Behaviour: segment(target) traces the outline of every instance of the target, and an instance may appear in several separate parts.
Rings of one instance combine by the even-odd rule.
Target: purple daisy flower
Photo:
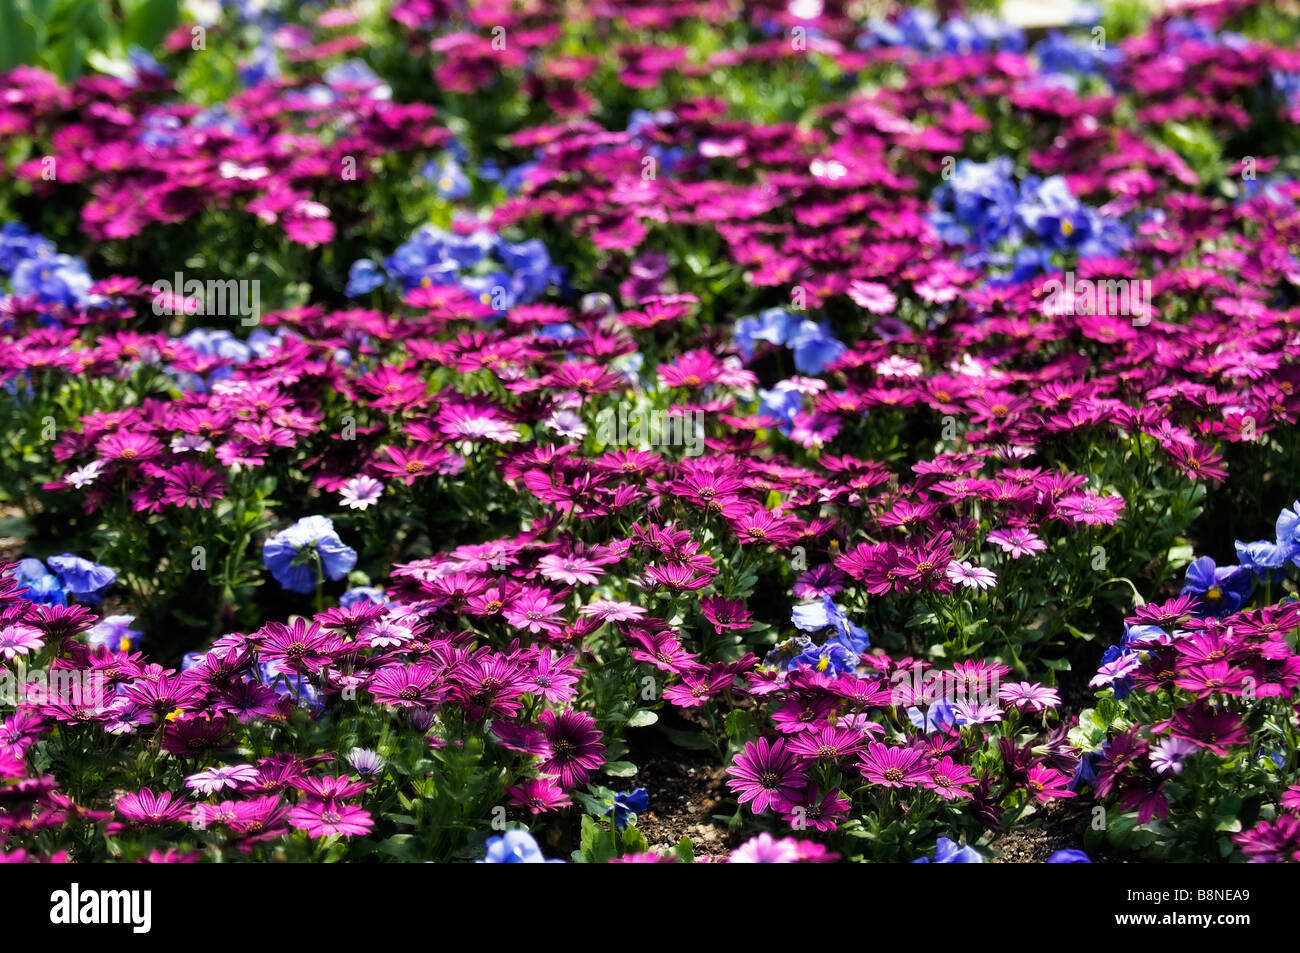
[[[757,742],[749,742],[727,770],[729,776],[728,787],[739,795],[739,803],[749,804],[754,813],[762,813],[769,808],[782,813],[799,803],[802,789],[808,785],[808,779],[796,756],[788,750],[784,738],[771,742],[761,737]]]

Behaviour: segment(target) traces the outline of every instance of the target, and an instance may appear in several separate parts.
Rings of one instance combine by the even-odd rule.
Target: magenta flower
[[[765,832],[754,837],[732,851],[729,858],[729,863],[797,863],[802,859],[794,838],[774,839],[771,834]]]
[[[363,835],[369,832],[374,823],[369,812],[355,805],[345,805],[332,801],[311,800],[292,809],[288,815],[288,823],[295,828],[305,830],[311,838],[319,838],[334,835],[350,836]]]
[[[101,439],[96,448],[101,459],[111,462],[127,464],[142,462],[157,456],[163,451],[162,443],[147,434],[116,432],[108,435]]]
[[[879,742],[871,742],[857,765],[866,780],[874,784],[892,788],[914,787],[929,780],[930,770],[924,762],[923,752],[914,748],[889,747]]]
[[[374,469],[401,479],[408,485],[412,484],[416,478],[427,476],[439,472],[448,463],[450,456],[447,451],[432,445],[423,445],[408,450],[395,446],[391,446],[384,448],[390,460],[377,462]]]
[[[728,787],[739,796],[739,804],[749,804],[754,813],[762,813],[770,808],[775,811],[786,811],[799,803],[800,793],[808,784],[808,777],[795,755],[788,750],[784,738],[771,742],[763,737],[757,741],[748,743],[726,772],[730,777]]]
[[[1251,863],[1281,863],[1291,861],[1300,861],[1300,815],[1286,814],[1272,821],[1262,820],[1252,829],[1235,834],[1233,838]]]
[[[1239,715],[1229,710],[1211,708],[1203,702],[1197,702],[1193,707],[1177,709],[1174,713],[1172,725],[1172,737],[1183,739],[1222,756],[1228,754],[1230,746],[1247,744],[1249,740],[1244,723]]]
[[[504,609],[503,614],[506,622],[515,627],[535,634],[542,632],[553,634],[559,631],[564,620],[561,615],[564,607],[548,589],[528,588],[519,593]]]
[[[334,652],[341,648],[341,640],[331,632],[321,630],[319,624],[299,617],[288,625],[272,622],[264,626],[258,633],[257,651],[261,662],[278,662],[293,671],[303,673],[316,671],[330,662]]]
[[[1107,525],[1115,523],[1125,506],[1125,502],[1121,497],[1101,496],[1089,493],[1082,493],[1065,496],[1056,502],[1054,516],[1086,525]]]
[[[192,805],[182,800],[174,798],[171,792],[165,791],[156,794],[149,788],[142,788],[139,792],[126,794],[119,798],[115,806],[117,813],[130,822],[140,824],[159,825],[181,821],[188,821],[192,813]]]
[[[527,780],[520,785],[507,788],[506,794],[510,797],[511,803],[528,808],[531,814],[535,815],[561,809],[571,804],[569,797],[565,794],[564,790],[547,778]]]
[[[931,768],[929,776],[923,779],[922,785],[946,800],[972,796],[970,792],[964,790],[962,786],[975,783],[976,779],[966,766],[955,763],[950,756],[945,756]]]
[[[667,566],[647,566],[645,570],[645,586],[652,589],[662,588],[674,593],[699,590],[711,584],[714,572],[700,572],[688,565],[669,565]]]
[[[719,633],[734,630],[739,631],[747,629],[752,625],[752,615],[741,600],[726,600],[720,597],[710,596],[702,599],[701,608],[706,618]]]
[[[207,468],[195,463],[183,462],[162,473],[163,489],[161,499],[163,503],[191,509],[200,508],[209,509],[213,502],[223,498],[225,487],[224,479],[219,471]]]
[[[819,797],[815,793],[811,801],[793,807],[782,816],[795,830],[807,828],[825,832],[835,831],[838,826],[838,820],[847,815],[851,807],[851,801],[841,793],[840,789],[832,789]]]
[[[529,691],[540,696],[553,703],[561,704],[568,703],[577,695],[575,687],[581,673],[573,668],[573,656],[557,656],[549,651],[540,651],[536,657],[530,679]]]
[[[751,839],[732,851],[728,859],[728,863],[788,863],[811,862],[832,862],[839,859],[839,855],[830,852],[822,845],[812,841],[789,838],[777,839],[765,832]]]
[[[569,790],[586,782],[591,774],[604,763],[605,746],[601,743],[601,734],[595,727],[594,721],[588,713],[569,710],[557,712],[549,710],[542,712],[539,721],[549,746],[549,753],[538,767],[540,773],[556,777],[562,789]]]
[[[439,683],[438,669],[429,662],[422,662],[412,665],[391,665],[383,667],[374,673],[367,687],[378,702],[400,708],[433,707],[439,704],[448,691],[447,686]]]

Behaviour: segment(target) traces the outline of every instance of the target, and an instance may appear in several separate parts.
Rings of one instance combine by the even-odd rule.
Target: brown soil
[[[725,786],[725,767],[712,751],[686,749],[674,745],[655,727],[631,732],[628,740],[632,750],[628,757],[640,767],[635,783],[646,788],[649,795],[649,809],[637,817],[637,826],[653,850],[672,848],[684,837],[689,837],[696,855],[725,855],[739,840],[728,832],[726,816],[734,809],[727,801],[732,797]],[[686,731],[696,727],[672,718],[672,712],[661,712],[661,716]],[[714,814],[725,815],[721,821]]]
[[[1035,818],[993,838],[989,846],[998,860],[1011,863],[1043,863],[1057,850],[1074,849],[1085,850],[1092,862],[1109,863],[1131,862],[1131,858],[1101,850],[1083,848],[1083,835],[1091,823],[1093,802],[1089,799],[1055,801],[1045,806]]]

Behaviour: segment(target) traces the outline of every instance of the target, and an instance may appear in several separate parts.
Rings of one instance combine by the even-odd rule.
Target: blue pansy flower
[[[957,720],[955,709],[947,700],[941,699],[930,704],[923,715],[919,707],[907,707],[906,713],[911,723],[928,734],[948,730]]]
[[[757,316],[748,316],[740,319],[736,324],[734,335],[735,342],[745,360],[750,360],[753,356],[756,346],[760,341],[779,346],[784,345],[799,322],[785,310],[773,307],[762,312]]]
[[[985,858],[968,845],[962,846],[945,837],[940,837],[937,842],[933,863],[983,863]],[[919,857],[912,863],[928,863],[932,860],[927,857]]]
[[[367,587],[354,587],[344,592],[339,598],[339,604],[343,607],[347,608],[359,603],[365,602],[376,605],[385,605],[389,600],[382,590],[375,587],[365,586]]]
[[[1047,863],[1091,863],[1090,859],[1083,850],[1073,849],[1063,849],[1055,852],[1048,858]]]
[[[502,835],[489,838],[486,843],[487,851],[483,863],[543,863],[547,862],[534,838],[527,831],[511,830]]]
[[[460,164],[449,158],[437,163],[432,161],[425,166],[422,173],[425,178],[433,181],[439,196],[445,199],[457,199],[468,195],[471,190],[471,183]]]
[[[115,652],[122,651],[134,651],[139,645],[143,633],[130,627],[134,622],[134,615],[112,615],[101,619],[85,633],[84,638],[91,647],[103,647]]]
[[[780,430],[787,435],[792,429],[795,418],[802,410],[802,397],[796,389],[779,387],[769,390],[758,390],[759,404],[758,411],[759,415],[776,421]]]
[[[388,278],[377,263],[370,259],[363,258],[353,262],[350,268],[345,293],[350,298],[358,297],[384,285]]]
[[[1181,595],[1193,594],[1199,596],[1201,601],[1196,611],[1200,615],[1223,616],[1239,610],[1253,590],[1254,576],[1249,570],[1237,565],[1218,567],[1210,556],[1202,556],[1192,562],[1188,567]]]
[[[788,340],[788,345],[793,351],[795,367],[800,373],[810,375],[820,374],[824,368],[835,360],[846,350],[846,346],[831,335],[829,325],[825,322],[815,322],[808,319],[799,323],[793,334]]]
[[[266,540],[263,549],[264,565],[285,589],[307,595],[315,590],[317,583],[317,564],[322,575],[329,580],[340,579],[353,569],[357,561],[356,551],[343,543],[335,531],[331,520],[322,516],[308,516]]]
[[[96,604],[100,602],[107,589],[116,580],[116,574],[113,569],[70,554],[48,557],[47,563],[60,582],[66,592],[89,604]]]
[[[611,812],[613,813],[615,827],[621,830],[627,826],[629,815],[638,815],[647,810],[649,801],[647,790],[643,787],[639,787],[630,792],[620,793],[615,793],[613,806],[606,813],[606,817]]]

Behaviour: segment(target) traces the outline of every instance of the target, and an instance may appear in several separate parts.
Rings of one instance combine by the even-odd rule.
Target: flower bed
[[[905,9],[867,20],[834,3],[533,6],[531,12],[410,0],[380,9],[229,5],[214,22],[184,16],[160,44],[77,79],[22,66],[0,76],[0,151],[12,180],[0,197],[0,403],[10,424],[0,447],[0,690],[0,857],[7,860],[649,862],[1300,860],[1298,725],[1300,305],[1297,20],[1238,0],[1170,12],[1129,33],[1112,20],[1038,38],[984,15]]]

